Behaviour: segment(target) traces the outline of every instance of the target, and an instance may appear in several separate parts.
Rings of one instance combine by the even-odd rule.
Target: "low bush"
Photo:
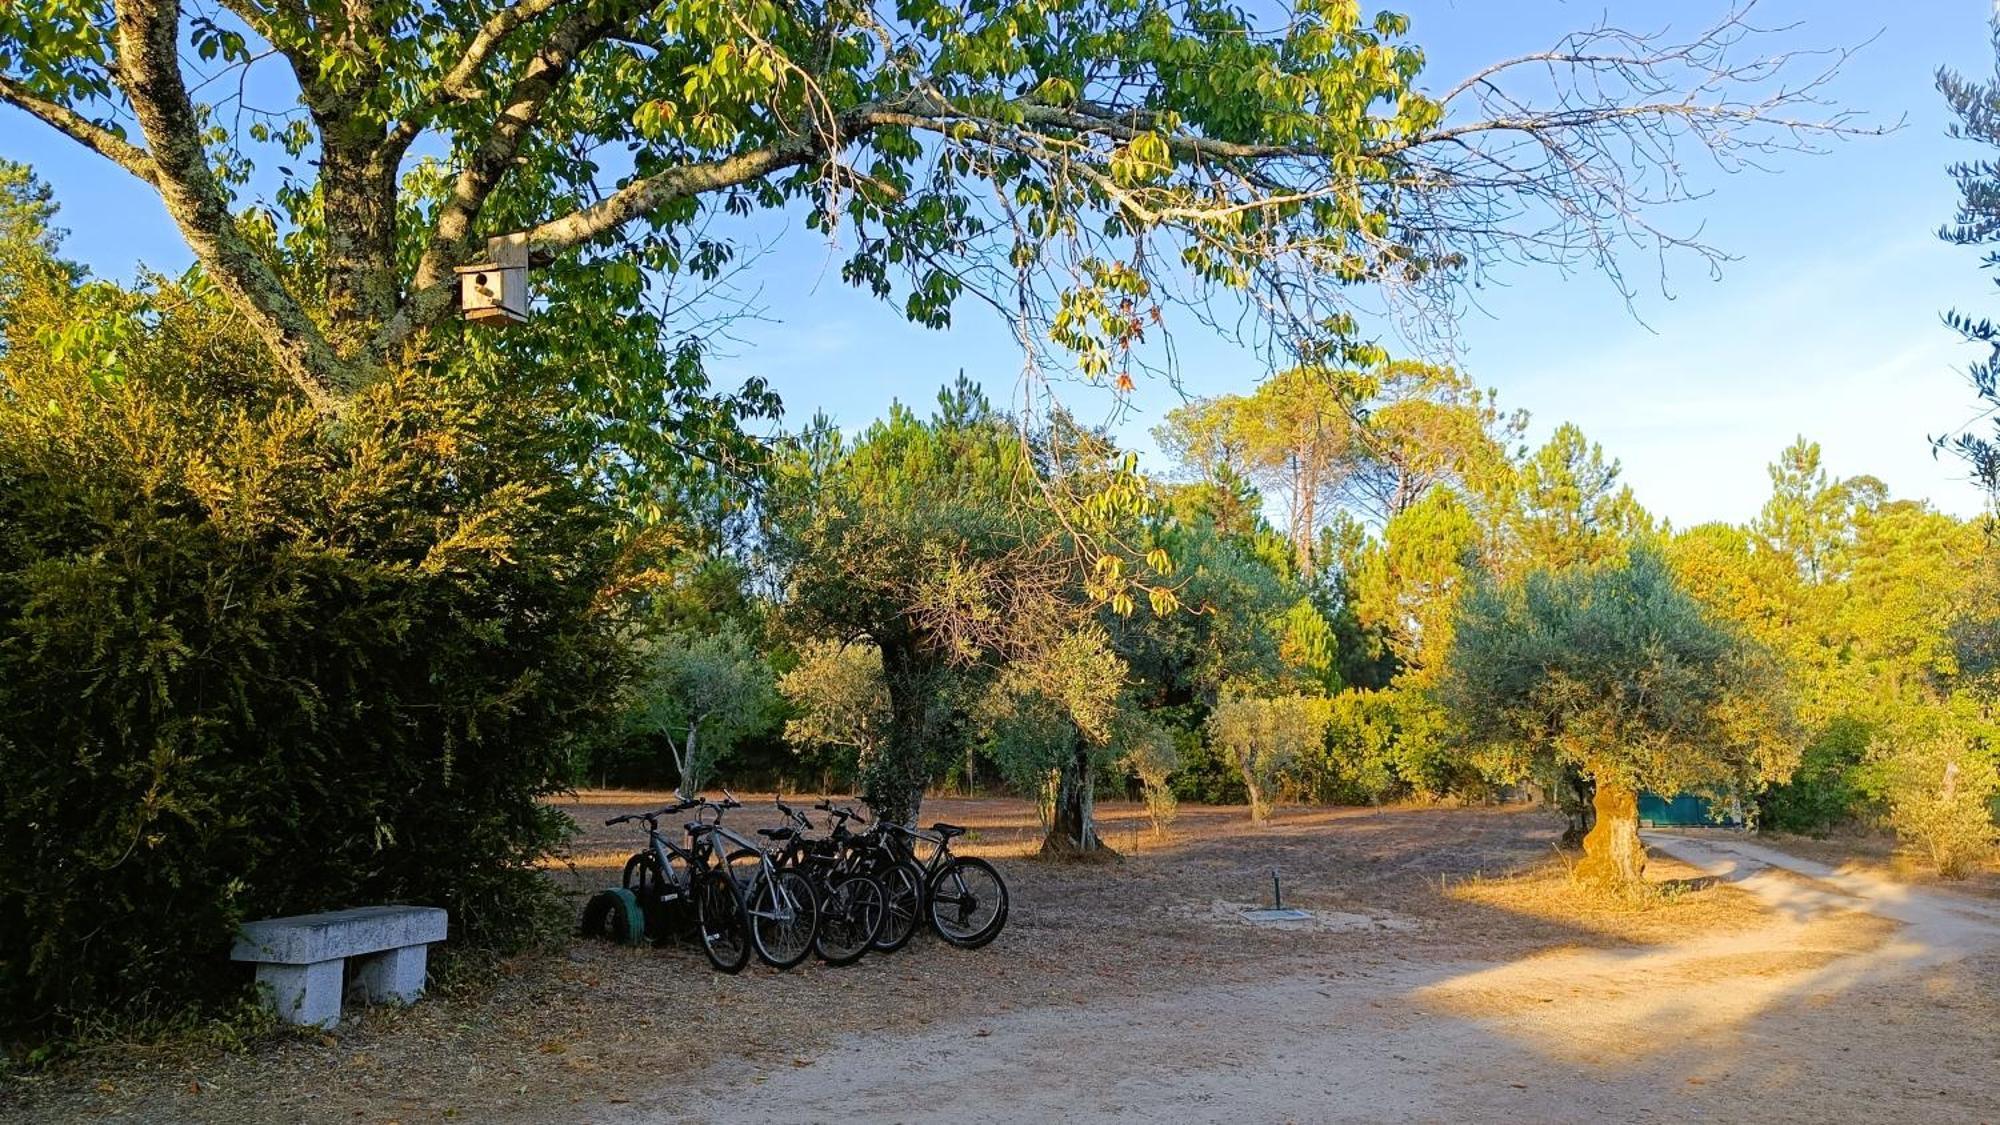
[[[1788,781],[1769,787],[1758,799],[1758,826],[1763,829],[1822,837],[1840,824],[1855,818],[1864,805],[1864,796],[1856,784],[1856,771],[1866,757],[1873,733],[1871,725],[1850,717],[1835,717],[1804,748],[1798,769]]]

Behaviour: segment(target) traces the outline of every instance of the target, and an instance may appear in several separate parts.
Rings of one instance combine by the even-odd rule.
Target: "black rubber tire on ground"
[[[911,862],[895,863],[873,874],[885,891],[885,908],[883,922],[870,947],[879,952],[895,952],[905,947],[923,924],[924,881],[921,870]]]
[[[741,891],[723,871],[709,871],[702,876],[695,891],[697,922],[700,943],[707,958],[717,970],[730,974],[739,973],[749,961],[752,944]]]
[[[798,965],[812,952],[819,922],[818,898],[811,881],[796,870],[761,871],[752,881],[744,897],[752,942],[760,959],[775,968],[788,969]]]
[[[814,952],[829,965],[841,966],[854,963],[868,951],[881,927],[885,913],[885,895],[880,884],[872,877],[862,873],[837,877],[823,889],[819,927],[814,940]]]
[[[960,948],[973,949],[986,945],[999,935],[1006,922],[1009,908],[1008,893],[1003,879],[991,864],[975,857],[958,857],[939,869],[932,877],[926,891],[926,914],[932,929],[945,941]]]

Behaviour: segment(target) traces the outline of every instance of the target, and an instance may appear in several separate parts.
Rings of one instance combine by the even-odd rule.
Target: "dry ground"
[[[1567,885],[1543,814],[1525,809],[1286,810],[1270,827],[1250,828],[1241,809],[1186,808],[1170,838],[1154,838],[1133,806],[1102,807],[1106,839],[1131,855],[1119,863],[1068,867],[1033,859],[1032,812],[1021,802],[932,799],[925,814],[972,826],[966,850],[997,859],[1015,901],[1007,931],[988,949],[964,953],[929,940],[849,968],[715,975],[691,947],[630,949],[592,943],[508,963],[488,985],[401,1011],[369,1011],[334,1034],[271,1042],[242,1055],[118,1047],[0,1092],[0,1116],[39,1120],[218,1121],[560,1121],[1156,1119],[1249,1121],[1712,1118],[2000,1121],[1990,1075],[2000,1053],[2000,918],[1940,928],[1955,899],[1890,883],[1811,883],[1680,840],[1694,867],[1661,858],[1652,873],[1670,886],[1644,905],[1581,895]],[[600,823],[665,795],[582,793],[575,867],[551,875],[579,889],[613,883],[632,834]],[[1244,925],[1237,908],[1267,901],[1272,867],[1313,921],[1282,931]],[[756,800],[731,823],[775,821]]]
[[[1842,830],[1823,838],[1777,833],[1766,834],[1761,838],[1793,854],[1849,871],[1866,872],[1901,882],[1947,889],[1958,894],[2000,899],[2000,855],[1972,869],[1965,877],[1953,880],[1942,879],[1924,856],[1897,841],[1891,832]]]

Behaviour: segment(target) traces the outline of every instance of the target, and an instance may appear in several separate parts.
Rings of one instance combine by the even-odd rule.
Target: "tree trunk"
[[[391,317],[398,303],[400,278],[395,257],[396,185],[392,168],[385,173],[378,163],[379,129],[349,113],[316,115],[323,140],[320,187],[328,220],[326,224],[324,308],[328,341],[345,360],[360,361],[375,332]]]
[[[201,132],[202,122],[184,85],[179,58],[180,6],[144,0],[117,0],[118,50],[117,75],[151,154],[161,200],[210,280],[229,298],[280,364],[322,412],[333,412],[355,384],[354,374],[328,344],[312,320],[237,225],[226,189],[216,178]]]
[[[1304,582],[1313,571],[1314,539],[1313,528],[1316,521],[1316,482],[1295,455],[1294,462],[1295,469],[1293,483],[1295,502],[1293,529],[1295,556],[1299,581]]]
[[[880,642],[891,715],[890,729],[879,751],[861,765],[862,799],[884,820],[913,826],[919,814],[929,774],[929,751],[938,699],[938,675],[921,654],[908,642],[890,640]]]
[[[699,793],[701,778],[696,757],[698,724],[690,724],[684,746],[675,746],[678,777],[677,788],[679,792],[691,796]],[[672,741],[669,735],[670,746]]]
[[[1072,761],[1061,772],[1049,826],[1042,849],[1042,854],[1070,857],[1116,855],[1115,851],[1103,842],[1094,824],[1094,778],[1090,760],[1090,747],[1079,737],[1075,742]]]
[[[1647,857],[1638,837],[1637,793],[1624,786],[1601,781],[1597,784],[1593,804],[1596,822],[1584,839],[1585,857],[1578,865],[1577,876],[1583,881],[1606,887],[1621,888],[1637,885],[1642,881]]]
[[[1579,846],[1596,821],[1593,806],[1595,787],[1591,778],[1573,765],[1563,765],[1553,790],[1554,801],[1566,819],[1566,828],[1561,841],[1564,846]]]
[[[1240,765],[1240,770],[1245,786],[1253,823],[1261,825],[1268,821],[1270,810],[1270,803],[1252,768],[1251,755],[1246,753]]]

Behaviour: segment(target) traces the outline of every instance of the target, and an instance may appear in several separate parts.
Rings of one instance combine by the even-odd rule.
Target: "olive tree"
[[[785,617],[798,632],[865,643],[878,651],[889,710],[879,752],[862,764],[864,798],[890,820],[911,822],[975,684],[1007,662],[1040,655],[1088,618],[1080,559],[1040,489],[1028,450],[1012,423],[968,383],[942,392],[937,413],[927,420],[900,405],[851,441],[839,434],[810,434],[779,464],[766,507],[766,550],[784,590]]]
[[[1282,775],[1319,747],[1325,737],[1328,715],[1326,700],[1296,694],[1269,698],[1247,697],[1224,698],[1209,716],[1208,729],[1212,743],[1225,752],[1241,772],[1250,801],[1252,820],[1261,823],[1269,819]]]
[[[1053,854],[1085,854],[1108,850],[1099,836],[1093,819],[1096,772],[1120,757],[1114,739],[1126,670],[1103,631],[1092,625],[1064,635],[1041,652],[1026,654],[1001,668],[977,710],[991,754],[1014,784],[1038,795],[1046,830],[1043,852]]]
[[[1666,563],[1650,548],[1634,547],[1623,557],[1594,565],[1535,571],[1506,584],[1480,580],[1463,600],[1440,692],[1476,748],[1508,752],[1521,772],[1537,767],[1545,777],[1570,766],[1594,782],[1595,824],[1585,838],[1580,876],[1592,882],[1622,886],[1640,881],[1646,856],[1638,838],[1636,799],[1640,790],[1737,792],[1786,777],[1798,758],[1798,740],[1779,668],[1767,652],[1715,616],[1676,584]]]
[[[743,739],[770,727],[777,696],[770,667],[737,628],[729,624],[709,634],[670,633],[643,645],[642,672],[630,689],[629,719],[634,729],[666,740],[677,771],[677,788],[684,793],[696,793],[708,779],[713,767]]]
[[[784,737],[799,751],[815,750],[840,754],[839,767],[865,771],[879,753],[893,718],[879,648],[821,638],[806,642],[793,669],[782,676],[776,686],[794,712],[785,724]]]

